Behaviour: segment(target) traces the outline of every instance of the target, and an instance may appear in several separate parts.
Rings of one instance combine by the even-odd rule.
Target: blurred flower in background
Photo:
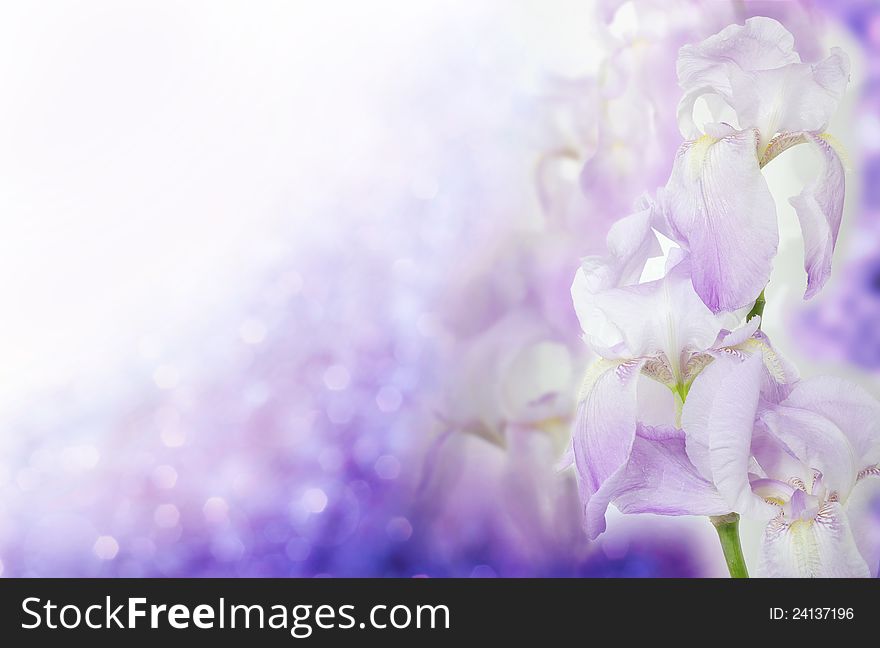
[[[608,229],[643,194],[665,183],[679,143],[675,62],[679,47],[753,15],[771,15],[793,32],[804,60],[821,56],[828,37],[853,32],[862,44],[865,72],[856,125],[866,151],[852,151],[854,180],[846,215],[868,234],[843,239],[877,242],[870,172],[879,19],[869,3],[675,2],[407,3],[373,3],[329,2],[317,8],[289,2],[153,3],[123,7],[111,2],[0,9],[0,141],[0,282],[7,305],[0,335],[0,573],[9,576],[704,576],[724,573],[713,530],[706,520],[610,519],[608,533],[593,544],[585,539],[572,473],[557,471],[586,357],[568,290],[580,258],[601,249]],[[880,248],[838,249],[839,275],[817,305],[792,308],[785,335],[793,340],[833,339],[839,361],[875,370],[870,348]],[[823,324],[836,317],[847,324],[828,337]]]
[[[851,151],[851,163],[859,172],[855,192],[858,198],[850,203],[853,235],[849,243],[850,253],[846,261],[842,263],[844,276],[837,284],[837,290],[812,308],[801,314],[796,323],[804,339],[804,345],[815,357],[853,364],[870,372],[880,369],[880,226],[880,118],[880,10],[875,3],[843,2],[829,5],[844,29],[848,30],[862,45],[865,59],[863,86],[855,98],[854,140],[856,144]]]

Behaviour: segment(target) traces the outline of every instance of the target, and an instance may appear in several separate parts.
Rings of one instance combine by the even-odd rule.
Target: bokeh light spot
[[[112,536],[104,535],[97,538],[93,547],[93,551],[96,556],[103,560],[112,560],[118,555],[119,547],[117,540]]]
[[[322,513],[328,504],[328,497],[322,489],[318,488],[308,488],[303,494],[301,501],[303,508],[310,513]]]
[[[164,528],[172,528],[178,525],[180,515],[178,508],[172,504],[161,504],[154,510],[154,521],[157,526]]]

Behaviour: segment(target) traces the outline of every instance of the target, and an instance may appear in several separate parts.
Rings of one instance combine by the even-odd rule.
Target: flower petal
[[[729,512],[728,505],[711,483],[702,477],[691,463],[685,450],[684,432],[671,426],[649,427],[640,425],[633,445],[630,459],[626,467],[613,482],[607,482],[613,489],[612,502],[624,513],[650,513],[666,515],[721,515]]]
[[[601,292],[593,296],[591,304],[601,316],[606,328],[614,327],[626,357],[654,356],[663,353],[672,362],[676,362],[684,350],[707,350],[715,343],[721,331],[731,324],[729,314],[713,314],[693,290],[689,261],[681,261],[661,279],[636,285]]]
[[[759,328],[761,323],[761,316],[755,316],[743,325],[733,331],[728,333],[723,337],[718,346],[722,348],[725,347],[735,347],[741,344],[752,338]]]
[[[833,48],[829,57],[813,65],[802,63],[793,48],[793,37],[779,22],[768,18],[756,17],[746,21],[745,26],[733,25],[698,44],[682,47],[677,66],[680,83],[685,92],[679,106],[679,124],[685,138],[694,138],[696,129],[692,116],[694,103],[700,96],[711,94],[721,97],[736,113],[739,128],[746,129],[756,128],[760,131],[762,152],[772,137],[779,132],[794,131],[816,131],[824,129],[843,95],[849,76],[849,61],[842,49]]]
[[[608,256],[594,256],[583,258],[582,267],[586,288],[592,292],[637,283],[648,258],[662,255],[662,251],[656,236],[651,227],[651,208],[647,207],[617,221],[612,225],[606,238]]]
[[[845,500],[857,480],[858,470],[852,447],[846,437],[837,425],[823,416],[809,410],[783,405],[779,405],[767,410],[761,414],[761,420],[773,435],[781,441],[802,464],[810,469],[819,470],[823,476],[823,483],[832,491],[837,493],[841,500]],[[769,476],[785,480],[793,475],[771,475]]]
[[[847,514],[854,539],[871,572],[871,576],[876,578],[880,569],[880,480],[861,481],[853,491],[846,504]]]
[[[639,378],[638,393],[638,420],[641,425],[646,426],[660,428],[664,426],[675,426],[677,411],[676,397],[672,389],[649,373],[649,366],[652,361],[647,361],[642,369],[642,374]]]
[[[759,479],[752,478],[751,483],[753,491],[765,498],[769,495],[776,497],[783,503],[788,502],[793,494],[792,478],[798,478],[804,485],[811,484],[816,475],[811,468],[803,463],[791,450],[787,445],[768,429],[766,425],[759,423],[752,440],[751,451],[758,467],[766,478]],[[765,487],[770,482],[777,482],[789,485],[783,492],[769,493]],[[764,482],[763,488],[760,482]]]
[[[754,71],[768,70],[800,62],[800,58],[794,50],[794,38],[778,21],[763,17],[754,17],[745,21],[745,25],[731,25],[714,35],[697,44],[689,44],[681,48],[677,63],[677,71],[680,85],[685,92],[679,107],[679,122],[684,138],[694,138],[696,129],[692,116],[694,102],[701,95],[715,92],[731,104],[733,97],[732,80]]]
[[[815,519],[799,519],[792,521],[781,515],[772,520],[765,529],[756,575],[764,577],[870,577],[870,571],[855,542],[845,513],[839,503],[826,503],[820,509]]]
[[[766,368],[762,389],[762,399],[772,403],[778,403],[787,397],[793,387],[799,380],[799,375],[797,370],[790,362],[777,352],[766,334],[759,330],[755,334],[753,340],[749,340],[746,345],[753,344],[761,353]]]
[[[789,396],[782,404],[788,407],[798,408],[819,414],[831,422],[847,437],[855,454],[857,469],[860,471],[870,466],[880,464],[880,403],[859,385],[844,379],[830,376],[820,376],[801,381],[792,390]]]
[[[778,233],[775,203],[758,165],[756,131],[748,130],[717,140],[706,136],[695,141],[687,142],[679,149],[668,184],[662,194],[671,237],[691,251],[694,289],[713,312],[730,311],[752,304],[768,282],[778,242]]]
[[[651,227],[651,209],[646,209],[619,220],[613,225],[607,237],[609,254],[605,257],[595,256],[585,258],[575,277],[571,290],[574,306],[583,330],[587,335],[588,341],[598,352],[613,356],[612,350],[621,345],[622,341],[619,329],[596,307],[596,294],[619,287],[637,283],[648,258],[661,255],[661,250],[657,238]]]
[[[844,168],[840,158],[834,148],[827,139],[813,133],[804,133],[805,137],[821,152],[823,160],[823,169],[817,178],[806,186],[800,194],[789,199],[797,213],[804,241],[805,255],[805,268],[808,278],[804,299],[812,298],[824,285],[831,273],[832,258],[842,218],[845,190]]]
[[[825,129],[831,116],[836,110],[845,90],[849,77],[849,59],[839,48],[833,48],[830,56],[814,65],[798,63],[779,68],[731,76],[732,98],[730,103],[736,112],[741,128],[757,128],[761,134],[762,151],[773,136],[781,132],[820,131]]]
[[[599,492],[604,483],[614,478],[626,465],[629,460],[636,429],[637,396],[636,387],[640,364],[630,363],[616,366],[600,374],[579,404],[573,432],[572,446],[578,478],[578,483],[585,514],[585,526],[590,539],[595,538],[605,530],[605,513],[610,499],[605,492]]]
[[[751,516],[771,518],[776,510],[753,493],[749,481],[751,445],[761,386],[763,364],[760,354],[755,354],[741,361],[734,358],[719,357],[699,375],[690,390],[682,412],[682,426],[686,433],[686,448],[688,456],[703,476],[713,482],[728,504],[729,510]]]

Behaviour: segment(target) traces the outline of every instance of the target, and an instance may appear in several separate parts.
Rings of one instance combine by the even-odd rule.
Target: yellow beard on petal
[[[708,135],[704,134],[697,139],[693,141],[688,151],[689,160],[689,170],[692,178],[699,178],[705,158],[709,150],[718,140]]]

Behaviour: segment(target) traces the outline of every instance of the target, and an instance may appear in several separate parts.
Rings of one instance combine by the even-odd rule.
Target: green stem
[[[740,516],[735,513],[720,516],[711,516],[710,518],[718,533],[722,548],[731,578],[745,578],[749,577],[741,546],[738,529]]]
[[[763,313],[766,302],[765,296],[765,292],[763,289],[760,294],[756,300],[752,308],[746,317],[746,322],[750,321],[754,317],[759,315],[762,319],[763,324]],[[759,326],[760,329],[760,323]]]

